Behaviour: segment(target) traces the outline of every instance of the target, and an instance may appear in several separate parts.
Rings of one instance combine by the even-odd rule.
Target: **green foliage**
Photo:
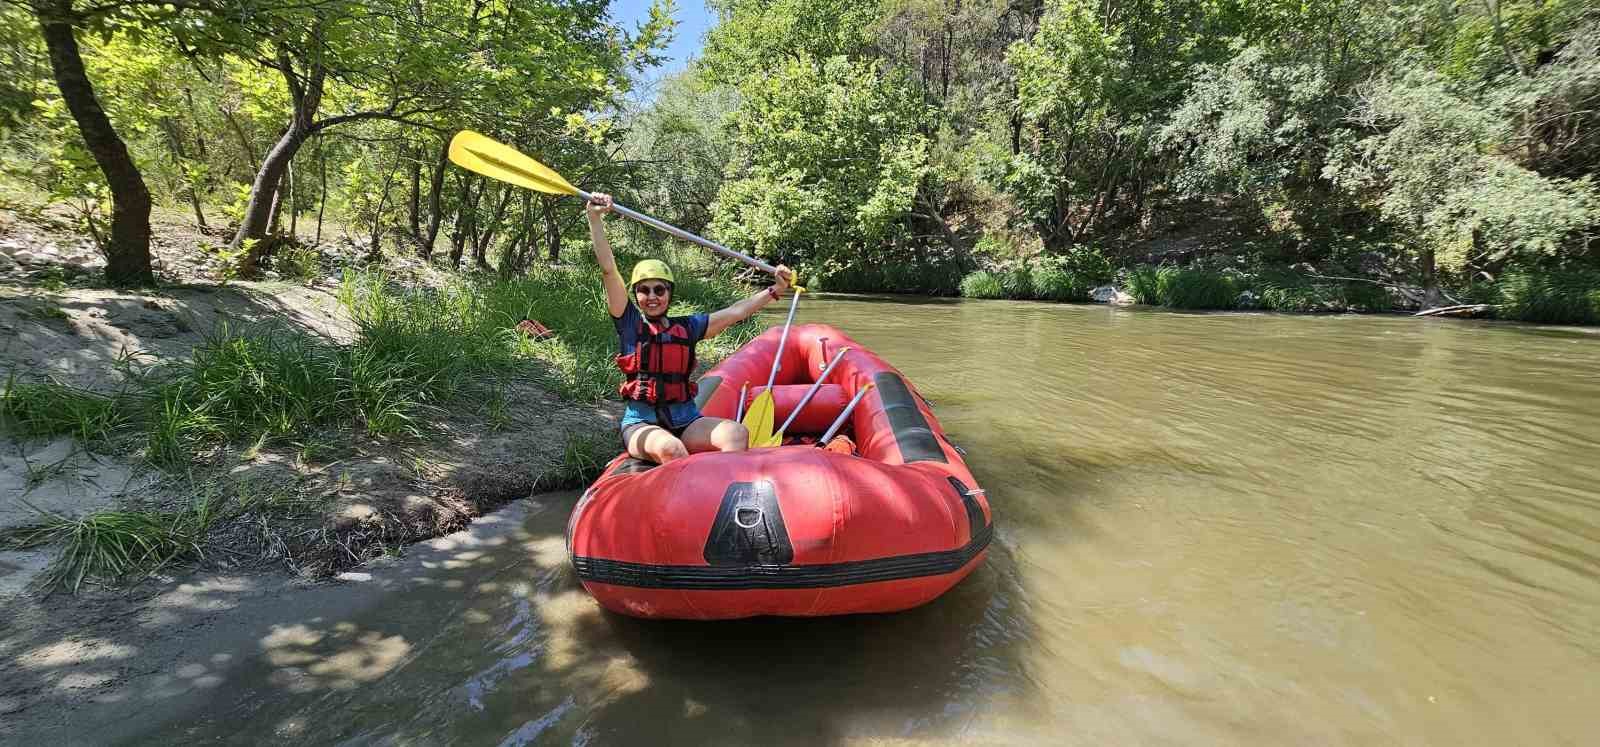
[[[901,75],[879,65],[836,56],[818,59],[801,56],[766,72],[745,76],[738,85],[742,103],[734,120],[736,176],[723,183],[713,210],[711,229],[717,238],[792,265],[819,264],[834,260],[845,266],[856,260],[877,261],[888,247],[905,237],[908,216],[928,169],[927,138],[916,131],[926,117],[925,109]]]
[[[562,456],[557,464],[541,472],[535,480],[535,491],[581,488],[596,479],[616,451],[616,436],[610,431],[579,431],[568,435],[563,445]]]
[[[1506,274],[1499,283],[1502,304],[1497,312],[1501,317],[1530,322],[1561,324],[1600,324],[1600,271],[1567,269],[1562,271],[1517,270]]]
[[[169,514],[151,511],[98,511],[79,518],[52,516],[45,522],[16,533],[15,543],[24,546],[60,543],[63,549],[48,571],[47,582],[76,592],[86,580],[114,582],[134,576],[146,576],[182,559],[199,555],[199,538],[206,527],[198,522],[206,517],[190,512]]]
[[[1126,283],[1127,292],[1140,303],[1186,309],[1234,309],[1241,289],[1239,282],[1229,275],[1208,270],[1165,266],[1159,267],[1141,266],[1130,269]]]
[[[1259,304],[1262,309],[1289,312],[1363,311],[1370,312],[1385,311],[1393,308],[1393,301],[1384,287],[1369,283],[1332,281],[1319,282],[1296,273],[1282,272],[1267,272],[1256,278],[1252,284],[1259,297]]]
[[[1033,288],[1036,296],[1042,299],[1061,301],[1086,301],[1092,289],[1111,281],[1114,275],[1112,263],[1103,253],[1093,248],[1079,248],[1063,255],[1043,257],[1036,259],[1032,271]]]
[[[1553,179],[1524,168],[1504,155],[1491,152],[1490,144],[1508,139],[1508,123],[1455,90],[1438,74],[1408,69],[1401,76],[1379,80],[1364,93],[1353,120],[1374,135],[1344,142],[1334,150],[1325,174],[1338,186],[1365,197],[1387,221],[1414,236],[1416,241],[1433,252],[1442,268],[1457,269],[1477,263],[1535,259],[1557,253],[1569,238],[1600,220],[1600,203],[1591,180]]]
[[[106,435],[116,432],[127,423],[124,408],[115,397],[52,382],[40,383],[18,382],[14,376],[7,380],[4,392],[0,397],[0,419],[13,434],[24,436],[45,436],[69,434],[86,443],[100,443]]]
[[[960,285],[961,295],[968,298],[990,299],[1005,298],[1005,290],[1000,277],[991,272],[981,270],[972,273],[963,278]]]
[[[1027,263],[1019,263],[996,273],[1003,297],[1015,299],[1033,299],[1035,291],[1032,281],[1032,275]]]

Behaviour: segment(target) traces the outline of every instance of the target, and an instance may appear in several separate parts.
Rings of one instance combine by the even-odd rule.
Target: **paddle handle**
[[[749,385],[746,381],[741,387],[736,409],[735,421],[742,421],[743,415]]]
[[[777,268],[770,264],[668,224],[655,218],[613,202],[612,210],[622,216],[698,245],[729,258],[738,260],[767,273],[776,276]],[[586,202],[590,201],[591,193],[578,189],[575,194]]]
[[[789,415],[783,423],[775,432],[780,434],[784,432],[816,394],[831,372],[851,348],[844,347],[822,371],[798,404]]]
[[[827,443],[842,427],[858,404],[875,385],[869,382],[860,390],[854,396],[841,413],[817,442],[817,447],[825,447]]]

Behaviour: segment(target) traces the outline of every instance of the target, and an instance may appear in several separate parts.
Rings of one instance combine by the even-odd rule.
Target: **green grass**
[[[1541,271],[1531,270],[1515,270],[1504,275],[1498,284],[1501,301],[1498,313],[1502,318],[1539,323],[1600,325],[1600,271],[1586,270]]]
[[[980,270],[969,274],[962,279],[960,287],[962,297],[984,299],[1005,298],[1004,287],[1000,278],[992,272]]]
[[[802,276],[802,281],[809,289],[832,292],[888,293],[904,293],[946,296],[959,294],[963,277],[970,264],[952,259],[936,261],[900,260],[890,259],[885,261],[855,262],[843,267],[825,269],[808,280]]]
[[[261,527],[263,544],[283,544],[284,538],[273,533],[272,520],[314,517],[318,502],[280,489],[260,489],[256,484],[247,482],[230,485],[228,494],[213,486],[192,489],[188,502],[174,508],[102,510],[75,518],[41,511],[41,522],[12,529],[0,537],[0,547],[59,546],[59,552],[43,578],[44,584],[77,592],[87,581],[112,585],[140,579],[175,565],[204,560],[209,534],[225,520],[241,518]],[[213,536],[212,546],[219,544]]]
[[[996,274],[1000,284],[1003,297],[1013,299],[1025,300],[1035,298],[1035,290],[1030,269],[1026,264],[1017,264]]]
[[[1126,284],[1127,292],[1140,303],[1186,309],[1230,309],[1235,307],[1240,289],[1234,279],[1217,272],[1168,266],[1160,267],[1141,266],[1130,269]]]
[[[68,434],[87,444],[102,445],[105,437],[120,430],[126,423],[125,408],[116,397],[53,382],[26,383],[17,381],[13,375],[6,383],[4,391],[0,396],[0,421],[11,432],[24,436],[44,436]]]
[[[198,559],[203,556],[202,543],[207,532],[221,516],[222,502],[214,491],[196,495],[189,505],[175,511],[143,510],[120,510],[98,511],[76,519],[47,513],[43,522],[9,532],[7,543],[18,548],[58,544],[62,549],[45,576],[45,583],[77,591],[85,581],[117,582],[151,574],[181,561]]]
[[[489,275],[456,279],[437,289],[396,288],[382,274],[347,272],[338,294],[357,325],[355,341],[339,346],[303,331],[278,327],[218,328],[195,348],[190,359],[133,375],[125,392],[112,396],[60,384],[8,382],[0,402],[0,416],[19,436],[70,434],[88,444],[137,443],[151,463],[175,469],[211,445],[233,442],[274,443],[292,441],[322,427],[357,428],[374,437],[415,437],[424,434],[427,417],[448,408],[482,414],[486,421],[504,420],[502,393],[497,417],[495,394],[516,377],[533,377],[571,400],[593,401],[613,396],[621,377],[613,363],[616,336],[594,268],[544,268],[515,279]],[[747,290],[725,279],[685,278],[679,285],[674,314],[714,310],[747,295]],[[700,359],[709,366],[760,332],[759,323],[747,320],[700,346]],[[554,339],[533,342],[512,329],[522,318],[536,318],[558,333]]]
[[[568,436],[564,444],[563,453],[559,463],[541,473],[535,480],[534,491],[542,491],[581,487],[599,477],[601,470],[617,452],[617,439],[612,431],[579,431]]]
[[[1393,307],[1393,301],[1383,287],[1370,283],[1348,282],[1318,282],[1295,273],[1268,271],[1256,278],[1253,284],[1259,295],[1261,308],[1274,311],[1297,312],[1387,311]]]
[[[1111,263],[1099,250],[1092,248],[1082,248],[1063,255],[1038,258],[1032,266],[1032,284],[1035,297],[1046,300],[1065,301],[1087,301],[1093,288],[1111,281],[1114,275],[1114,269]]]

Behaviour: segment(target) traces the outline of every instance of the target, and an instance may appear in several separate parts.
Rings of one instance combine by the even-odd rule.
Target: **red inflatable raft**
[[[768,615],[809,616],[898,611],[924,604],[951,588],[981,563],[992,534],[990,506],[955,448],[948,442],[924,400],[897,370],[832,326],[802,324],[791,329],[774,395],[776,423],[780,424],[840,348],[851,348],[786,435],[819,435],[861,388],[874,385],[851,415],[846,431],[858,445],[855,456],[798,444],[733,453],[701,453],[661,466],[620,455],[580,499],[568,523],[568,552],[583,586],[606,608],[627,615],[652,618],[723,619]],[[742,384],[749,383],[752,402],[765,385],[781,330],[775,326],[702,377],[698,399],[703,413],[732,419]]]

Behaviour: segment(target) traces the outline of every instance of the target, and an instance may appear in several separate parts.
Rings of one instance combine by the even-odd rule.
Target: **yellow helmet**
[[[630,288],[645,280],[655,279],[664,281],[670,284],[675,284],[674,276],[669,266],[661,260],[655,259],[646,259],[639,262],[634,266],[629,283]]]

